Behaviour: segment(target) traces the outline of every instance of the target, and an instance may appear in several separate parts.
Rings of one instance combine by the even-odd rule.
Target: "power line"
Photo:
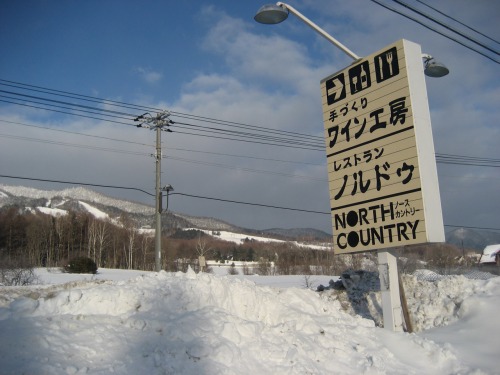
[[[123,108],[133,109],[143,111],[148,110],[157,111],[161,111],[156,108],[133,104],[90,96],[59,90],[44,87],[22,83],[3,79],[0,79],[0,84],[6,86],[27,90],[38,92],[80,100],[97,103],[102,103]]]
[[[173,160],[178,161],[185,162],[193,164],[204,165],[222,168],[225,169],[230,169],[248,172],[264,174],[278,176],[295,178],[299,178],[318,181],[328,182],[328,180],[326,179],[315,178],[310,176],[299,175],[272,171],[256,169],[241,167],[232,166],[224,164],[212,163],[204,161],[195,160],[175,157],[171,156],[165,157],[169,160]]]
[[[142,189],[130,187],[117,186],[113,185],[92,184],[90,183],[76,182],[57,180],[44,179],[15,176],[5,175],[0,175],[0,177],[13,179],[17,179],[33,181],[50,182],[54,183],[67,184],[87,186],[100,187],[118,189],[133,190],[141,192],[154,197],[156,195],[146,191]]]
[[[238,140],[245,137],[245,141],[252,143],[248,140],[262,140],[266,142],[254,142],[269,145],[281,145],[276,142],[300,146],[306,149],[323,149],[322,145],[312,143],[312,142],[323,138],[315,136],[307,135],[300,133],[280,131],[269,128],[259,127],[229,122],[222,120],[207,119],[212,123],[235,128],[245,129],[251,131],[243,131],[239,130],[225,129],[218,127],[209,127],[197,124],[182,122],[175,122],[176,127],[193,129],[197,132],[202,133],[229,135],[233,138],[218,137],[214,136],[214,138],[233,140]],[[13,98],[9,96],[0,95],[0,97],[16,100],[15,102],[8,100],[0,99],[0,101],[8,103],[37,109],[48,110],[58,113],[73,115],[81,117],[94,119],[119,124],[131,126],[135,125],[118,121],[110,120],[105,118],[85,115],[80,113],[88,113],[94,115],[99,115],[127,120],[128,118],[109,113],[123,113],[121,112],[105,110],[95,107],[76,105],[72,103],[48,99],[48,103],[41,103],[36,101],[25,99]],[[41,100],[47,100],[47,99],[31,95],[24,96]],[[187,132],[178,132],[182,134],[199,135]],[[65,103],[64,107],[53,103]],[[201,116],[190,116],[197,119],[201,119]],[[75,112],[69,112],[53,108],[58,108]],[[125,113],[126,117],[134,115]],[[69,107],[75,105],[77,109]],[[22,100],[25,103],[17,103]],[[309,137],[310,141],[304,140]],[[38,105],[25,104],[32,103]]]
[[[400,0],[394,0],[392,1],[426,18],[450,31],[451,31],[485,49],[498,55],[500,54],[499,52],[482,43],[467,35],[442,22],[427,14],[404,2]]]
[[[28,141],[48,144],[78,148],[93,150],[110,152],[140,156],[150,156],[150,153],[146,153],[136,152],[128,150],[122,150],[88,145],[84,145],[65,142],[51,140],[47,140],[36,138],[21,136],[5,134],[0,133],[0,137]]]
[[[242,123],[216,119],[208,117],[186,114],[178,112],[172,111],[171,113],[176,116],[193,120],[198,120],[209,123],[215,123],[217,124],[231,126],[248,129],[255,129],[261,131],[275,133],[282,133],[283,131],[265,127],[254,125],[250,125]],[[320,141],[324,140],[322,136],[317,136],[309,134],[302,133],[290,131],[285,132],[289,134],[301,137],[306,137],[311,139],[315,139]]]
[[[203,196],[175,192],[168,195],[178,195],[202,199],[219,201],[223,202],[254,206],[270,208],[276,209],[296,211],[310,213],[329,215],[332,213],[328,212],[325,212],[310,210],[278,206],[256,203],[245,202],[241,201],[230,200]]]
[[[254,159],[257,160],[277,162],[283,163],[298,164],[314,166],[324,166],[324,164],[313,163],[300,161],[285,160],[281,159],[266,158],[254,156],[246,155],[241,155],[224,153],[205,151],[189,149],[181,148],[169,147],[170,150],[180,151],[184,151],[192,153],[198,153],[210,155],[222,156],[226,156],[238,158]]]
[[[436,153],[436,162],[443,164],[452,164],[464,166],[470,166],[493,167],[500,167],[500,159],[488,158],[475,157],[459,155],[447,154],[440,154]]]
[[[197,153],[220,156],[227,156],[235,158],[242,158],[283,163],[317,166],[324,166],[324,164],[314,163],[299,161],[288,160],[268,158],[248,155],[241,155],[224,153],[205,151],[183,148],[169,147],[169,150],[190,152],[191,153]],[[5,120],[0,118],[0,122],[45,130],[88,137],[99,139],[108,140],[143,146],[152,147],[155,145],[149,144],[108,137],[76,132],[48,127],[34,125],[13,121]]]
[[[215,119],[196,115],[191,115],[173,111],[178,117],[199,121],[203,121],[243,130],[233,130],[216,127],[208,127],[197,124],[175,121],[173,125],[181,129],[191,129],[192,131],[175,130],[174,133],[249,143],[292,148],[324,152],[324,141],[322,137],[300,133],[284,131],[258,126],[249,125],[241,123]],[[10,91],[0,90],[0,92],[7,92],[26,97],[50,101],[47,103],[38,103],[47,107],[40,107],[0,99],[1,101],[24,106],[104,121],[130,126],[136,126],[133,124],[97,117],[84,115],[76,113],[57,110],[49,107],[54,105],[50,103],[63,103],[69,106],[76,106],[77,111],[84,111],[80,108],[90,109],[92,114],[102,114],[106,116],[115,116],[115,114],[122,114],[126,116],[135,116],[131,114],[94,107],[38,97],[33,95],[14,93]],[[476,158],[459,155],[436,154],[436,162],[444,164],[450,164],[466,166],[498,167],[498,159],[486,158]],[[109,102],[103,99],[30,85],[0,79],[0,84],[23,89],[78,99],[82,98],[86,100],[103,104]],[[113,105],[137,109],[138,106],[122,102],[108,101]],[[64,107],[62,108],[72,110],[72,108]],[[13,100],[22,100],[17,98]]]
[[[114,115],[121,115],[119,116],[111,116],[124,119],[132,119],[137,115],[121,112],[105,109],[93,107],[85,105],[72,103],[58,100],[50,99],[42,97],[25,94],[18,93],[4,90],[0,90],[0,92],[12,95],[20,96],[25,98],[42,100],[47,102],[68,105],[75,107],[94,110],[98,110],[101,112],[110,113]],[[11,97],[0,95],[0,96],[12,99],[14,99]],[[26,100],[26,101],[35,103],[42,104],[37,102]],[[66,107],[59,107],[62,108],[69,109]],[[128,117],[122,117],[126,115]],[[57,108],[58,106],[53,105]]]
[[[443,164],[452,164],[464,166],[500,167],[500,159],[471,157],[456,155],[444,156],[447,154],[437,155],[436,156],[436,162]],[[143,156],[151,154],[116,149],[71,143],[30,137],[6,134],[0,134],[0,137],[44,143],[72,147],[127,154]],[[180,158],[172,156],[167,156],[168,159],[193,163],[226,168],[260,173],[280,175],[294,177],[316,179],[306,176],[291,175],[278,172],[264,171],[246,168],[240,168],[232,166]],[[149,147],[150,145],[134,142],[99,136],[95,136],[86,134],[36,126],[2,120],[0,119],[3,122],[18,124],[24,126],[29,126],[46,130],[61,131],[67,133],[101,139],[130,143]],[[227,154],[204,152],[195,150],[181,149],[187,151],[246,158],[292,163],[301,164],[319,165],[321,164],[303,163],[274,159],[262,158],[247,156]],[[325,179],[317,179],[322,181]]]
[[[96,103],[136,110],[161,112],[162,110],[157,108],[138,105],[110,100],[58,90],[1,79],[0,80],[0,85],[12,87],[23,90],[33,91],[46,94],[59,96]],[[314,139],[319,141],[323,139],[322,137],[303,133],[279,130],[267,127],[246,124],[238,122],[223,120],[202,116],[183,113],[181,112],[171,111],[172,116],[211,123],[234,128],[242,128],[256,132],[263,132],[283,135],[284,134],[294,135],[298,137]],[[100,108],[79,105],[75,105],[96,111],[107,111],[134,117],[137,115],[114,111],[104,110]],[[66,112],[58,111],[54,111],[59,113],[72,114]],[[32,96],[32,98],[37,98],[43,100],[47,99]],[[72,103],[64,102],[67,105],[73,105]],[[33,107],[35,108],[48,110],[46,108]],[[99,120],[108,121],[104,119],[98,118]],[[8,102],[12,104],[19,104],[17,103]]]
[[[233,200],[218,198],[197,195],[184,193],[175,192],[168,195],[177,195],[200,199],[210,200],[238,204],[275,209],[296,211],[301,212],[327,215],[331,215],[331,212],[326,212],[281,206],[270,205],[258,203]],[[0,177],[7,178],[34,181],[49,182],[65,184],[100,187],[118,189],[135,190],[151,196],[156,196],[152,194],[142,189],[128,187],[109,185],[84,183],[80,182],[75,182],[56,180],[32,178],[7,175],[0,175]],[[445,227],[451,227],[484,230],[489,230],[500,231],[498,228],[456,225],[451,225],[444,224]]]
[[[173,193],[169,193],[169,195],[178,195],[201,199],[212,200],[230,203],[277,209],[304,212],[308,213],[325,214],[330,215],[330,212],[325,212],[310,210],[289,207],[281,206],[270,205],[258,203],[254,203],[210,197],[175,192]],[[151,196],[156,196],[142,189],[128,187],[108,185],[75,182],[56,180],[33,178],[15,176],[7,175],[0,175],[0,177],[13,179],[17,179],[33,181],[49,182],[56,183],[78,185],[99,187],[121,189],[134,190],[139,191]]]
[[[500,167],[500,159],[473,157],[461,155],[443,154],[436,154],[436,162],[442,164],[451,164],[465,166],[496,167]],[[64,146],[104,151],[143,156],[151,154],[102,147],[98,147],[93,145],[86,145],[29,137],[7,134],[0,134],[0,137],[59,145]],[[108,137],[98,136],[58,129],[49,128],[0,119],[0,122],[4,122],[24,126],[32,127],[46,130],[55,131],[100,139],[121,142],[143,146],[151,147],[151,145]],[[286,174],[278,172],[264,171],[246,168],[240,168],[232,166],[180,158],[168,155],[168,159],[206,165],[253,172],[286,176],[315,179],[310,177]],[[319,166],[323,164],[317,164],[276,159],[264,158],[242,155],[207,152],[196,150],[170,148],[173,150],[177,150],[227,156],[279,162],[288,163],[314,165]],[[324,181],[324,179],[316,179],[317,180]],[[289,146],[296,148],[296,146]]]
[[[396,9],[380,2],[381,1],[375,0],[370,0],[373,2],[389,10],[398,14],[419,24],[430,30],[435,32],[440,35],[459,44],[468,49],[469,49],[498,64],[500,63],[499,61],[478,50],[471,47],[452,37],[441,32],[430,26],[415,18],[403,13]]]
[[[123,122],[122,122],[106,119],[74,113],[61,111],[53,109],[41,107],[25,104],[8,101],[0,99],[0,102],[3,102],[17,105],[36,109],[47,110],[53,112],[65,114],[78,116],[84,118],[88,118],[117,124],[129,126],[135,126],[135,125]]]
[[[269,145],[272,146],[285,147],[297,149],[316,151],[325,151],[318,148],[305,147],[294,145],[274,143],[243,139],[228,137],[217,136],[204,134],[198,134],[184,131],[174,130],[173,133],[189,135],[193,135],[194,136],[210,138],[226,140],[235,141],[253,144]]]
[[[416,0],[416,1],[442,15],[465,27],[474,32],[498,44],[500,44],[498,41],[471,27],[454,18],[439,10],[420,0]]]
[[[90,137],[94,138],[114,141],[119,142],[144,146],[152,147],[153,145],[126,140],[113,138],[109,137],[93,135],[84,133],[70,131],[61,129],[57,129],[49,127],[40,126],[13,121],[5,120],[0,118],[0,122],[8,123],[22,126],[29,127],[58,132],[77,135],[86,137]]]
[[[291,145],[296,145],[308,147],[313,148],[317,148],[323,151],[324,149],[324,142],[321,144],[304,141],[297,140],[288,136],[277,136],[246,132],[241,131],[229,130],[213,127],[205,127],[198,125],[188,123],[184,123],[173,121],[173,129],[177,126],[183,129],[193,129],[199,132],[212,134],[212,133],[225,135],[229,135],[233,137],[238,137],[247,140],[251,139],[256,140],[270,142],[277,142],[286,144]]]

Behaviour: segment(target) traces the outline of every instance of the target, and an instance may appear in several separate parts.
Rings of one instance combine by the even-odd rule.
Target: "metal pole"
[[[378,265],[381,288],[383,315],[384,328],[388,330],[400,332],[403,331],[403,326],[401,302],[396,257],[388,251],[378,251]]]
[[[288,10],[288,11],[296,16],[305,23],[333,44],[340,49],[350,57],[356,61],[361,59],[358,56],[344,45],[337,40],[320,27],[291,6],[285,3],[281,2],[277,2],[276,5]]]
[[[161,209],[160,199],[161,189],[160,191],[161,181],[161,127],[158,122],[156,125],[156,187],[156,203],[155,222],[156,226],[155,231],[155,271],[158,272],[161,270]],[[159,120],[160,115],[158,113],[157,121],[161,121]]]

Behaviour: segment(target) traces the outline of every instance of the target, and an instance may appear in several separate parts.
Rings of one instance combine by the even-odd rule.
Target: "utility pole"
[[[161,145],[161,131],[172,132],[167,127],[173,122],[169,120],[170,112],[168,111],[162,111],[153,116],[147,113],[137,117],[134,121],[144,121],[136,127],[142,127],[156,130],[156,151],[153,157],[155,157],[156,171],[155,200],[156,198],[155,211],[155,271],[158,272],[161,270],[161,227],[162,200],[161,193],[162,195],[161,186],[161,160],[162,156]]]

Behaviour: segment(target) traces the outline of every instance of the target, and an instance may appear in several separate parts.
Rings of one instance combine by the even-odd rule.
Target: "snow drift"
[[[463,361],[451,345],[438,343],[415,334],[393,333],[374,326],[374,321],[346,313],[338,300],[307,289],[260,286],[246,279],[194,273],[191,269],[188,273],[147,273],[129,280],[113,281],[94,279],[54,285],[2,288],[0,306],[0,367],[2,374],[268,374],[457,374],[484,374],[474,365]],[[492,303],[498,302],[498,277],[487,281],[474,281],[489,286],[484,289],[494,296]]]

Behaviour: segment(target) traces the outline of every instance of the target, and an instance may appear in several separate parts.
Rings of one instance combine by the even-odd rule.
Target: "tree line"
[[[141,232],[130,217],[123,215],[115,221],[99,219],[85,212],[68,211],[67,215],[53,216],[34,210],[27,211],[23,208],[13,206],[0,210],[0,262],[4,264],[24,264],[30,267],[63,267],[73,258],[84,256],[93,260],[99,268],[153,270],[155,266],[154,239],[151,234]],[[199,255],[222,263],[231,261],[260,262],[259,273],[271,273],[270,263],[275,265],[272,272],[282,274],[305,273],[330,273],[334,264],[333,254],[328,251],[313,250],[299,247],[287,242],[275,243],[266,243],[254,241],[244,241],[239,244],[224,241],[205,234],[201,231],[185,231],[174,229],[164,230],[162,237],[162,269],[169,271],[185,271],[189,265],[197,271]]]
[[[54,217],[34,210],[27,213],[21,207],[10,207],[0,211],[0,260],[7,263],[22,263],[32,267],[63,267],[70,259],[81,256],[85,256],[93,260],[98,267],[133,269],[151,269],[154,262],[154,258],[151,247],[152,239],[148,236],[141,234],[135,229],[131,219],[124,215],[119,219],[120,225],[107,220],[98,219],[87,213],[68,211],[67,215]]]
[[[28,211],[20,207],[8,207],[0,210],[0,268],[13,264],[31,267],[65,267],[71,259],[84,256],[93,260],[99,268],[132,269],[152,271],[155,267],[154,238],[152,234],[138,230],[134,221],[125,214],[115,221],[98,219],[86,212],[68,211],[67,215],[54,217],[34,210]],[[366,268],[366,264],[376,264],[376,252],[348,255],[334,255],[333,251],[317,250],[297,246],[290,242],[261,242],[248,240],[238,244],[221,240],[197,230],[185,231],[173,228],[164,230],[162,234],[162,270],[175,272],[186,271],[189,266],[196,271],[200,271],[199,256],[222,263],[237,261],[258,263],[258,267],[247,272],[263,274],[307,274],[339,275],[348,268],[357,269]],[[432,246],[426,245],[400,251],[398,255],[404,262],[401,266],[403,271],[411,271],[422,266],[440,268],[463,264],[464,259],[454,246],[444,244]],[[208,267],[203,271],[211,271]]]

